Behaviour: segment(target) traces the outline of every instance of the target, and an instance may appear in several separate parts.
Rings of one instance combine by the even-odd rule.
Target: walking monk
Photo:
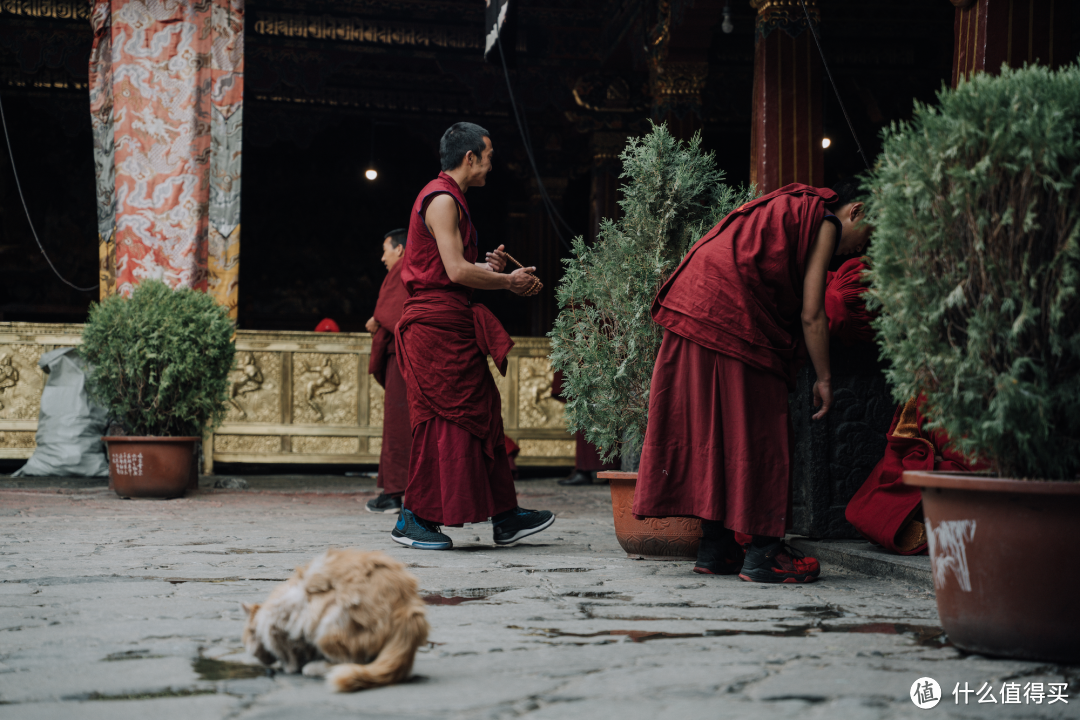
[[[782,541],[790,520],[791,443],[788,400],[800,343],[804,343],[818,378],[813,389],[818,420],[832,407],[828,321],[824,308],[827,267],[834,254],[856,253],[865,245],[870,229],[863,221],[863,204],[849,195],[793,183],[738,208],[698,241],[658,294],[651,309],[654,319],[666,329],[651,382],[649,419],[640,466],[633,512],[640,517],[690,516],[702,519],[703,535],[694,572],[708,574],[738,574],[743,580],[761,582],[809,582],[820,573],[819,563],[798,553]],[[747,551],[734,540],[734,531],[753,536]]]
[[[366,329],[373,334],[369,372],[384,390],[384,407],[383,430],[377,485],[382,491],[379,496],[366,503],[366,510],[375,513],[399,513],[402,505],[401,498],[406,489],[412,436],[405,383],[397,364],[394,330],[402,314],[407,294],[401,279],[401,261],[406,247],[407,229],[401,228],[384,235],[382,261],[389,272],[382,284],[373,316],[366,322]]]
[[[485,357],[490,354],[500,372],[506,374],[506,357],[514,343],[488,308],[470,302],[472,289],[507,289],[521,296],[533,295],[541,288],[530,267],[503,274],[507,258],[502,244],[478,263],[478,241],[464,193],[471,187],[482,187],[491,168],[492,145],[488,131],[472,123],[457,123],[447,130],[440,142],[442,172],[421,191],[413,205],[401,277],[409,296],[396,330],[398,361],[406,383],[413,434],[408,481],[400,517],[391,535],[395,542],[429,551],[451,549],[452,541],[439,527],[492,520],[496,544],[508,544],[549,527],[554,521],[553,513],[519,508],[504,441],[500,396]]]

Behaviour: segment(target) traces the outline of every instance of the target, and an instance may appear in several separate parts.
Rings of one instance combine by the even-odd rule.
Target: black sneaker
[[[452,548],[453,544],[450,537],[440,532],[440,526],[417,517],[412,512],[402,508],[399,518],[391,534],[394,541],[406,546],[419,549],[436,550],[447,550]]]
[[[717,529],[710,527],[715,524],[707,521],[703,523],[703,534],[697,555],[697,561],[693,569],[694,573],[712,575],[734,575],[739,573],[743,566],[746,550],[734,540],[734,533],[721,527]]]
[[[499,545],[510,544],[547,528],[554,522],[555,516],[549,511],[540,511],[528,510],[519,507],[491,519],[494,529],[494,542]]]
[[[809,558],[780,539],[776,542],[764,548],[751,545],[748,550],[739,576],[743,581],[770,583],[803,583],[812,582],[820,575],[820,563],[814,558]]]
[[[593,484],[593,476],[592,472],[577,469],[568,477],[558,480],[556,484],[563,486],[584,486]]]
[[[386,514],[395,514],[400,513],[402,506],[402,501],[400,496],[389,496],[384,493],[366,503],[365,508],[368,512]]]

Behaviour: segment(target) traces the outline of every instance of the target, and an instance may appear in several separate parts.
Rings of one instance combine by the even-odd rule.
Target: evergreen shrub
[[[567,424],[571,432],[581,431],[609,460],[618,454],[622,443],[631,455],[640,451],[646,427],[651,375],[662,337],[662,328],[651,319],[650,307],[657,292],[695,241],[733,209],[753,198],[751,190],[733,188],[723,183],[724,173],[716,167],[713,153],[702,153],[700,133],[687,144],[672,137],[665,125],[658,125],[646,137],[630,139],[620,158],[624,166],[620,220],[602,219],[597,241],[589,246],[580,235],[573,242],[573,257],[563,260],[567,267],[556,294],[561,310],[550,334],[552,367],[563,372]]]
[[[94,367],[90,382],[90,394],[109,410],[111,419],[123,425],[128,434],[139,436],[201,436],[204,429],[217,427],[225,415],[230,372],[234,364],[233,324],[226,310],[206,293],[188,289],[174,290],[160,281],[146,281],[137,286],[129,299],[116,294],[93,306],[83,334],[82,354]]]
[[[1080,69],[1075,65],[1056,71],[1036,66],[1015,70],[1004,68],[998,77],[980,73],[954,90],[941,89],[936,107],[917,103],[912,120],[886,128],[882,153],[869,181],[868,213],[876,227],[870,251],[873,304],[882,312],[875,324],[896,400],[902,402],[922,392],[933,427],[945,429],[957,448],[970,457],[988,458],[999,475],[1018,478],[1073,479],[1080,470],[1080,257],[1077,224],[1080,199]]]

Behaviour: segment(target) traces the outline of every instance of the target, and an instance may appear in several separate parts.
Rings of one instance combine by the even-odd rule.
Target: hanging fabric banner
[[[175,287],[189,287],[209,292],[236,317],[239,257],[239,221],[243,79],[243,0],[210,0],[198,3],[179,0],[95,0],[92,18],[95,34],[90,63],[91,114],[94,133],[103,296],[114,289],[126,295],[142,280],[159,279]]]

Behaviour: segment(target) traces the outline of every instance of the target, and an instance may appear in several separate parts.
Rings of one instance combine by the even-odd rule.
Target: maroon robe
[[[866,308],[863,295],[869,287],[863,282],[863,273],[868,268],[863,257],[849,259],[837,271],[828,273],[824,306],[829,322],[830,336],[840,339],[844,344],[849,346],[860,342],[874,342],[875,332],[870,324],[874,317]]]
[[[618,457],[609,463],[603,462],[599,449],[585,438],[585,434],[579,431],[575,434],[576,448],[575,470],[598,471],[618,470],[621,466]],[[565,404],[566,400],[562,394],[563,373],[557,370],[554,375],[551,394],[553,398]]]
[[[397,496],[404,493],[407,485],[412,436],[406,387],[397,363],[394,333],[408,295],[401,280],[402,264],[400,260],[390,269],[382,284],[373,317],[381,325],[373,337],[368,371],[385,390],[382,444],[380,456],[377,485],[385,494]]]
[[[838,200],[834,192],[794,183],[739,207],[699,240],[659,292],[652,307],[653,318],[666,329],[651,381],[649,419],[639,470],[633,510],[638,517],[690,516],[723,523],[726,528],[750,535],[783,536],[790,522],[791,436],[787,399],[800,349],[803,280],[809,251],[826,213],[825,204]]]
[[[925,417],[921,412],[922,398],[897,406],[887,438],[886,453],[846,507],[845,518],[867,539],[893,552],[906,555],[924,553],[927,546],[925,531],[921,524],[921,488],[903,484],[902,474],[905,470],[961,472],[981,470],[988,466],[982,462],[972,462],[952,448],[948,436],[942,430],[924,431]]]
[[[493,314],[482,305],[470,303],[471,289],[449,281],[435,240],[422,218],[432,197],[443,192],[452,196],[458,205],[465,260],[475,262],[478,255],[477,239],[465,197],[453,179],[443,172],[418,195],[411,217],[401,277],[410,296],[397,327],[398,362],[406,383],[413,437],[408,483],[403,506],[425,520],[449,526],[482,521],[518,505],[504,440],[500,395],[488,367],[486,356],[491,355],[499,371],[505,375],[508,353],[514,344]]]

